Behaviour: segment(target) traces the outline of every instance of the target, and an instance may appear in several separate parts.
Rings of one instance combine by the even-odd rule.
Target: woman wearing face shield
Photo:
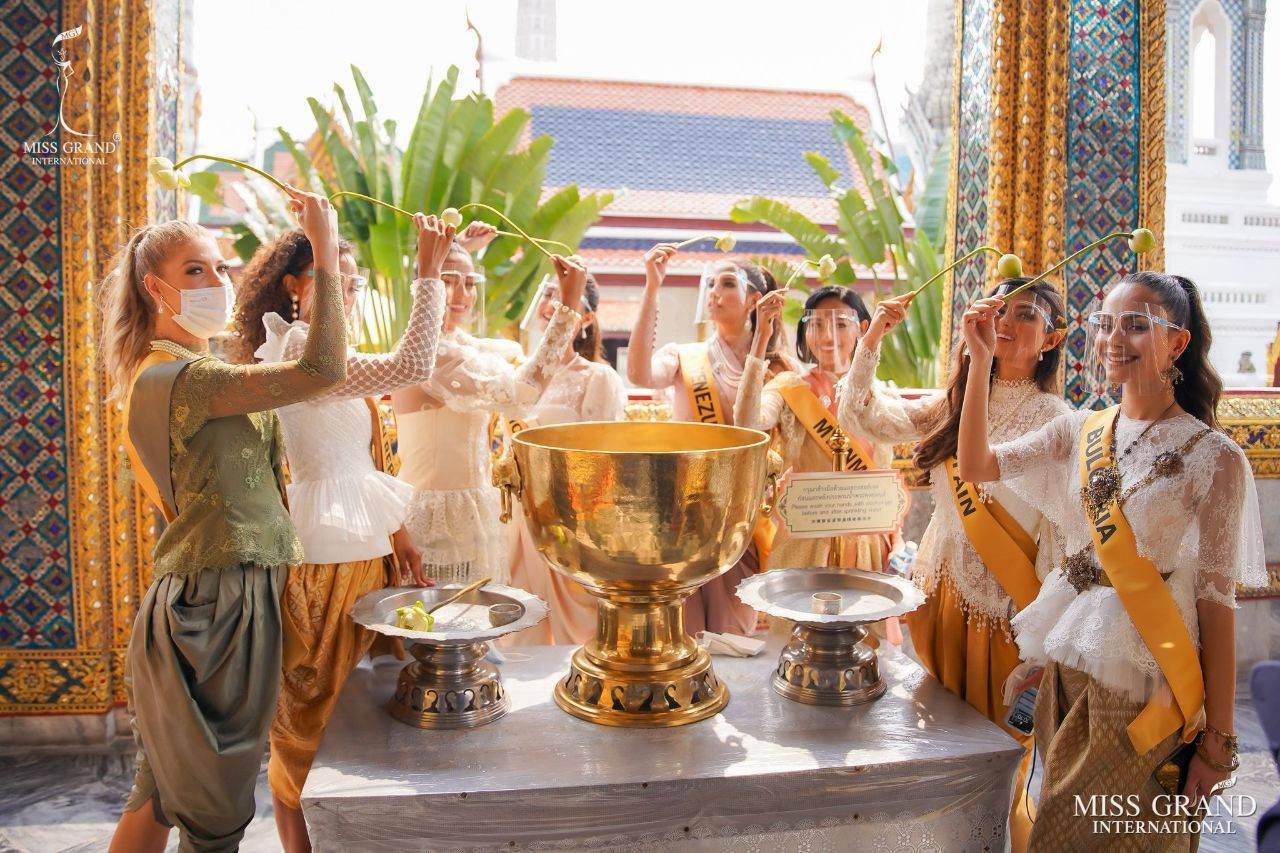
[[[645,255],[646,281],[640,310],[630,338],[627,371],[632,385],[658,390],[671,389],[675,420],[733,425],[735,406],[756,323],[755,307],[764,296],[778,288],[770,273],[748,261],[728,259],[717,264],[706,283],[703,309],[713,331],[705,342],[686,344],[670,343],[654,352],[657,331],[659,290],[665,278],[667,265],[678,250],[673,244],[658,244]],[[692,637],[704,630],[750,636],[756,625],[756,612],[738,601],[733,591],[741,580],[760,569],[762,548],[767,554],[770,525],[762,524],[747,551],[731,570],[701,587],[687,600],[684,609],[685,631]],[[695,388],[707,386],[714,393],[695,396]],[[781,325],[773,330],[775,338],[781,339]],[[774,343],[770,351],[781,354],[780,346]]]
[[[1045,766],[1037,819],[1030,838],[1033,850],[1083,849],[1122,840],[1093,834],[1093,818],[1076,807],[1077,798],[1099,794],[1131,796],[1140,806],[1135,822],[1173,816],[1160,833],[1125,837],[1130,850],[1187,849],[1195,825],[1179,824],[1229,776],[1237,763],[1234,729],[1234,595],[1237,585],[1262,585],[1266,576],[1259,511],[1251,471],[1241,449],[1219,428],[1215,413],[1223,385],[1207,359],[1212,336],[1195,284],[1179,276],[1140,271],[1121,278],[1089,318],[1088,346],[1098,390],[1119,388],[1121,405],[1101,411],[1073,412],[1013,441],[998,442],[988,433],[986,388],[970,380],[961,426],[959,459],[962,476],[980,482],[997,480],[1039,504],[1065,538],[1065,560],[1046,580],[1038,598],[1012,621],[1023,657],[1044,665],[1035,712],[1035,735]],[[977,301],[964,316],[964,333],[976,367],[990,362],[1000,299]],[[1180,802],[1156,797],[1175,794],[1188,798]]]
[[[836,387],[848,370],[860,337],[870,325],[870,314],[859,295],[842,286],[828,285],[815,290],[806,300],[796,336],[796,350],[800,363],[795,370],[784,370],[769,378],[768,345],[780,321],[786,291],[776,291],[763,298],[757,307],[757,325],[735,407],[735,422],[739,425],[777,433],[777,446],[784,459],[784,471],[801,472],[832,471],[835,463],[829,429],[836,419]],[[827,538],[791,538],[781,521],[777,521],[769,565],[777,568],[831,565],[831,540]],[[891,536],[846,536],[842,550],[840,566],[882,571],[892,546]],[[846,436],[850,447],[845,470],[856,471],[891,467],[892,445],[868,443],[855,434]]]
[[[421,554],[425,574],[439,583],[466,583],[486,577],[505,584],[509,571],[508,538],[499,520],[498,491],[492,487],[489,424],[494,413],[507,418],[526,418],[564,362],[564,357],[577,330],[587,271],[576,263],[556,255],[553,261],[563,303],[555,304],[547,332],[530,359],[517,366],[520,347],[515,342],[476,337],[465,331],[472,319],[482,278],[469,252],[455,241],[444,258],[442,276],[446,290],[446,309],[435,369],[429,381],[394,391],[392,400],[398,423],[398,438],[402,467],[398,477],[415,489],[405,524]]]
[[[364,593],[400,582],[426,584],[417,550],[403,527],[413,490],[387,470],[390,454],[376,398],[430,378],[435,364],[443,310],[441,266],[454,232],[435,217],[415,216],[418,234],[417,277],[412,286],[413,302],[403,335],[390,353],[347,353],[347,379],[316,399],[280,408],[290,472],[289,507],[306,559],[291,572],[282,595],[285,635],[283,682],[271,735],[268,774],[282,846],[291,851],[309,847],[300,803],[301,791],[329,717],[346,679],[376,637],[346,615]],[[305,348],[312,313],[314,269],[308,245],[294,231],[261,248],[245,269],[240,286],[243,303],[236,322],[244,348],[261,340],[253,355],[266,364],[293,359]],[[359,301],[367,279],[355,266],[350,246],[342,243],[339,259],[349,325],[359,324]],[[287,305],[292,322],[267,308]]]
[[[171,826],[179,826],[182,850],[234,850],[254,813],[254,789],[280,682],[282,630],[279,597],[289,567],[304,556],[284,503],[282,443],[275,408],[315,397],[346,378],[346,347],[336,216],[324,197],[290,190],[290,204],[315,255],[316,285],[311,333],[299,358],[271,365],[230,366],[209,355],[208,340],[226,327],[232,314],[231,286],[216,242],[200,227],[179,221],[144,227],[126,243],[104,287],[103,350],[116,399],[125,398],[126,446],[136,480],[167,520],[153,552],[155,575],[139,607],[125,664],[139,753],[135,782],[112,842],[113,851],[161,851]]]

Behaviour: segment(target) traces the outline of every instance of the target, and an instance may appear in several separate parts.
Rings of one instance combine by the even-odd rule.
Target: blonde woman
[[[182,849],[234,850],[254,813],[254,788],[279,690],[282,634],[279,598],[288,567],[304,557],[284,502],[281,429],[272,409],[314,397],[345,379],[345,343],[336,216],[324,197],[292,190],[290,204],[315,251],[316,293],[310,339],[298,360],[249,367],[227,365],[208,354],[208,341],[229,323],[234,298],[226,265],[211,234],[187,222],[171,222],[144,227],[127,242],[104,288],[105,316],[102,345],[116,398],[125,398],[128,449],[136,478],[167,520],[154,551],[155,576],[140,605],[125,662],[139,752],[135,782],[110,846],[113,851],[162,851],[171,825],[179,827]]]

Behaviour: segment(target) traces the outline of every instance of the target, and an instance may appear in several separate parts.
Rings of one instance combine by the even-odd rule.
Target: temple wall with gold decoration
[[[7,259],[0,355],[0,523],[5,557],[0,565],[0,713],[97,713],[124,701],[123,658],[139,598],[150,580],[148,561],[156,528],[122,462],[120,410],[105,402],[106,383],[98,358],[96,288],[127,233],[154,216],[173,217],[173,195],[159,196],[147,185],[147,158],[155,153],[177,159],[181,139],[191,132],[194,104],[184,64],[191,10],[179,0],[122,0],[118,2],[14,0],[0,22],[0,192],[0,253]],[[115,150],[82,155],[93,162],[41,163],[24,154],[24,144],[41,140],[114,146]],[[73,72],[61,97],[52,44],[58,34],[80,26],[82,33],[66,42]],[[59,100],[65,126],[90,138],[67,134],[59,120]]]

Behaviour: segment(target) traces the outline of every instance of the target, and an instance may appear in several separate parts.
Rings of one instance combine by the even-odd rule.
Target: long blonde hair
[[[175,245],[188,240],[205,238],[209,234],[198,225],[182,220],[144,226],[133,234],[119,251],[99,291],[100,306],[103,317],[101,350],[112,386],[108,398],[111,402],[123,399],[132,383],[137,368],[146,356],[155,333],[156,308],[144,285],[144,276],[155,271]]]

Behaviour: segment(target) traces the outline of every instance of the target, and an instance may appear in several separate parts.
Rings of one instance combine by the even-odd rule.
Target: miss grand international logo
[[[67,117],[68,98],[77,85],[84,85],[77,81],[75,47],[79,46],[87,54],[87,36],[80,42],[86,28],[82,25],[58,34],[53,40],[50,47],[58,91],[58,110],[57,121],[43,137],[22,142],[25,160],[34,165],[106,165],[108,155],[116,154],[121,143],[118,131],[109,139],[97,139],[94,134],[81,131],[72,126]]]
[[[1237,819],[1251,817],[1257,813],[1257,801],[1250,795],[1215,795],[1203,806],[1192,802],[1188,796],[1160,794],[1153,799],[1149,809],[1145,809],[1143,799],[1138,795],[1096,795],[1074,795],[1074,813],[1076,817],[1091,819],[1093,833],[1164,835],[1198,832],[1207,835],[1235,835],[1239,830]]]

